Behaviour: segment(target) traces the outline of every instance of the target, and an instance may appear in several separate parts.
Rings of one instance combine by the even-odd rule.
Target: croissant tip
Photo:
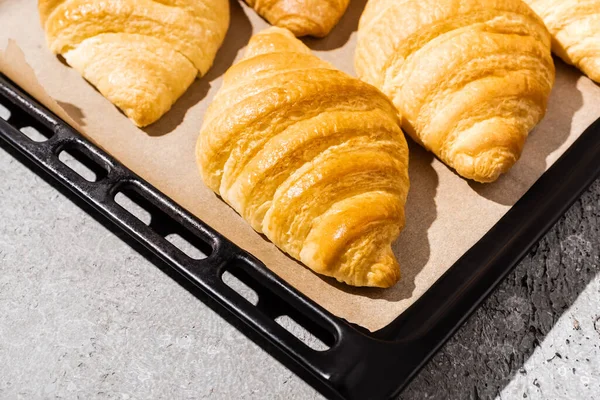
[[[375,269],[368,273],[367,278],[367,284],[366,286],[382,288],[388,288],[394,286],[400,279],[400,268],[396,265],[394,266],[384,266]]]
[[[399,265],[390,247],[389,250],[384,253],[377,263],[372,266],[366,276],[367,281],[365,286],[384,288],[388,288],[393,286],[400,280],[401,274]]]
[[[392,287],[400,280],[401,274],[399,265],[391,249],[383,254],[380,259],[361,274],[339,274],[339,270],[332,271],[328,269],[326,265],[316,257],[318,249],[318,246],[305,245],[300,254],[300,260],[315,272],[333,277],[340,282],[344,283],[351,286],[363,287],[386,288]]]
[[[496,181],[501,175],[505,173],[515,164],[519,157],[512,152],[505,149],[494,149],[475,156],[467,154],[457,154],[454,159],[454,167],[458,174],[466,178],[482,183],[490,183]]]

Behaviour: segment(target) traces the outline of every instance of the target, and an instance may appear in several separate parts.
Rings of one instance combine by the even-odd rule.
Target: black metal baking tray
[[[396,396],[432,356],[517,264],[528,251],[580,195],[600,174],[600,119],[591,125],[581,136],[485,236],[466,253],[414,304],[394,321],[374,334],[331,314],[284,282],[254,257],[229,241],[93,144],[0,74],[0,103],[12,113],[7,120],[0,118],[0,138],[90,205],[191,282],[203,295],[203,300],[249,337],[326,396],[338,399],[382,399]],[[276,318],[284,315],[291,318],[330,347],[324,351],[314,350],[276,322]],[[152,214],[151,224],[146,224],[115,202],[115,196],[123,191]],[[200,260],[192,259],[164,238],[171,233],[177,233],[202,249],[208,257]],[[58,154],[66,149],[96,173],[96,182],[89,182],[60,160]],[[255,306],[222,281],[226,270],[258,293],[258,301]],[[43,135],[45,140],[36,142],[21,132],[24,127],[32,127]]]

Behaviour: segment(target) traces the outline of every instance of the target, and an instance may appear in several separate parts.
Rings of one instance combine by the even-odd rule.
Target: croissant
[[[243,60],[229,69],[224,76],[224,82],[207,111],[197,144],[197,159],[203,181],[247,220],[256,231],[263,234],[280,248],[316,272],[356,286],[389,287],[398,281],[400,270],[390,246],[404,226],[404,207],[409,186],[408,173],[408,150],[393,104],[376,88],[342,72],[311,54],[309,49],[286,29],[272,27],[252,37]]]
[[[574,65],[581,70],[593,80],[600,83],[600,0],[525,0],[543,20],[552,35],[552,50],[567,63]]]
[[[308,35],[316,37],[325,37],[339,21],[348,6],[349,0],[246,0],[247,3],[260,15],[273,25],[288,29],[298,37]]]
[[[355,67],[360,78],[379,88],[390,97],[402,116],[402,128],[417,142],[432,152],[461,176],[481,182],[492,182],[512,167],[519,158],[528,133],[544,116],[549,95],[554,82],[555,72],[550,49],[550,37],[540,18],[521,0],[369,0],[359,22]]]
[[[138,126],[146,126],[158,120],[186,90],[197,76],[203,76],[211,66],[216,53],[224,38],[229,24],[229,0],[39,0],[38,8],[50,51],[63,56],[67,63],[79,72]]]

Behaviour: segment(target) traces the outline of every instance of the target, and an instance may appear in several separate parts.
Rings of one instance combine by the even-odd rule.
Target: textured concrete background
[[[600,399],[600,181],[596,181],[555,226],[530,252],[524,260],[433,359],[402,395],[401,399],[491,399]]]
[[[322,397],[153,265],[152,258],[142,255],[10,155],[2,143],[0,147],[0,399],[76,399],[201,399],[314,399]],[[600,180],[582,197],[447,345],[440,351],[402,395],[401,399],[556,399],[600,399]]]

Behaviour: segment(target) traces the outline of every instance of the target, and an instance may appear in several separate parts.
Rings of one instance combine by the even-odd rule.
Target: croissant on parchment
[[[404,226],[404,207],[409,186],[408,173],[408,149],[393,105],[380,91],[368,84],[349,76],[311,54],[309,49],[287,30],[274,27],[252,36],[243,60],[229,69],[224,77],[224,82],[207,111],[197,144],[197,159],[203,181],[248,221],[255,230],[266,235],[274,244],[315,271],[355,286],[390,287],[399,279],[399,267],[390,246]]]
[[[208,70],[225,36],[229,23],[229,4],[227,0],[39,0],[38,8],[50,51],[63,56],[68,64],[77,70],[107,98],[118,107],[138,126],[146,126],[158,120],[186,90],[197,76],[203,76]]]
[[[548,97],[554,82],[555,72],[550,50],[550,36],[539,17],[521,0],[369,0],[360,20],[355,65],[358,75],[387,94],[399,110],[404,130],[414,139],[463,176],[481,182],[491,182],[510,169],[519,158],[528,133],[544,117]]]
[[[593,80],[600,83],[600,0],[525,0],[543,20],[552,35],[552,50],[567,63],[574,65],[581,70]]]
[[[273,25],[288,29],[296,36],[307,36],[322,37],[326,36],[339,21],[348,6],[349,0],[246,0],[247,3],[260,15]]]

